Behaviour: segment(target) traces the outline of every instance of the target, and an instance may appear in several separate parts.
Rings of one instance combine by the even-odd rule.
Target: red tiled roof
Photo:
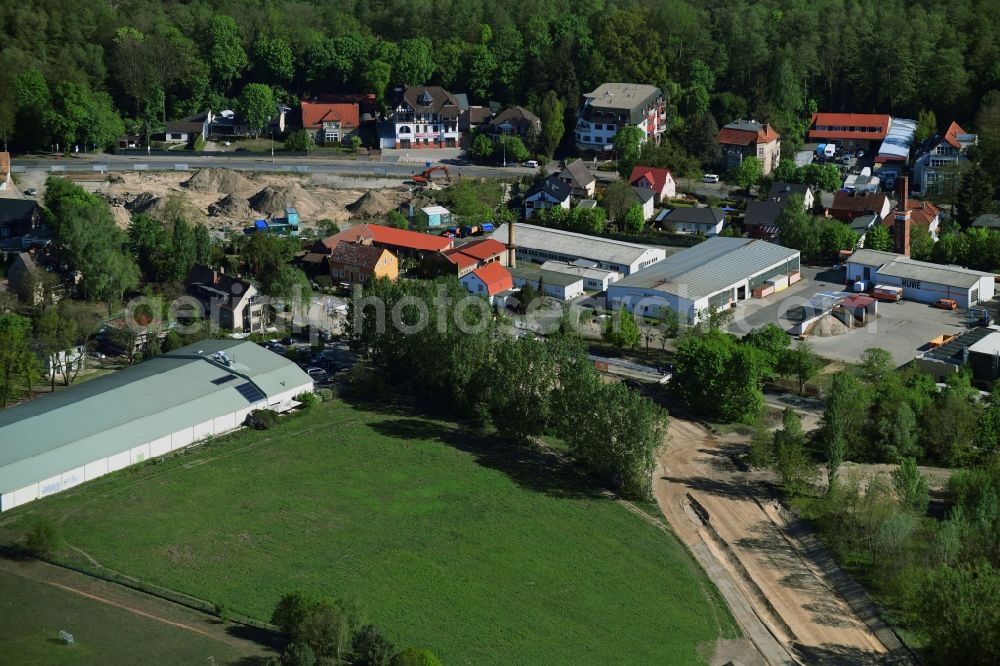
[[[780,138],[778,134],[770,124],[762,125],[756,131],[727,127],[722,128],[719,133],[718,143],[728,145],[739,145],[746,146],[758,143],[769,143]]]
[[[451,255],[456,253],[460,253],[468,255],[479,260],[484,260],[503,253],[505,250],[505,245],[497,240],[491,239],[479,239],[451,249],[445,252],[446,255]]]
[[[471,272],[483,282],[487,289],[487,293],[491,296],[502,291],[513,288],[512,276],[509,271],[498,262],[492,262]]]
[[[370,224],[365,226],[372,235],[372,242],[393,246],[423,251],[440,251],[450,248],[453,243],[452,239],[444,237],[378,225]]]
[[[929,228],[931,224],[941,214],[941,209],[932,203],[913,199],[908,199],[907,208],[910,212],[911,221],[911,225],[917,225]],[[888,227],[893,227],[895,213],[898,211],[898,205],[886,218],[884,222]]]
[[[842,305],[850,308],[857,307],[866,307],[877,299],[863,295],[854,295],[845,298],[839,303]]]
[[[809,139],[854,139],[880,141],[886,137],[891,119],[889,115],[883,114],[827,113],[813,113],[810,126]],[[814,129],[818,126],[827,127],[831,126],[848,128],[855,127],[877,127],[879,131],[871,132],[846,130],[838,130]]]
[[[651,184],[651,189],[655,192],[662,192],[667,181],[668,177],[672,178],[671,172],[667,169],[642,166],[634,166],[629,179],[629,184],[635,186],[640,179],[644,179]]]
[[[340,120],[342,129],[353,129],[358,127],[360,123],[359,103],[324,103],[305,101],[301,101],[302,120],[304,128],[313,129],[320,129],[324,121]]]
[[[480,261],[474,257],[459,251],[450,250],[444,253],[447,259],[462,269],[477,265]]]
[[[944,134],[944,139],[948,144],[957,149],[961,149],[961,145],[957,138],[959,134],[968,134],[965,130],[955,122],[953,121],[949,126]]]
[[[337,234],[326,238],[322,240],[322,244],[326,247],[328,252],[337,246],[339,242],[343,241],[352,242],[360,242],[369,241],[373,238],[373,234],[369,229],[369,225],[365,224],[360,224],[342,231]]]

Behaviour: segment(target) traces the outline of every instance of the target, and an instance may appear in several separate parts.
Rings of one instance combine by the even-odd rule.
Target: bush
[[[284,144],[286,150],[293,152],[309,152],[315,147],[315,143],[313,139],[306,130],[300,129],[289,134],[286,138]]]
[[[204,150],[205,144],[205,140],[203,136],[199,134],[195,139],[193,143],[193,151],[199,152]]]
[[[219,620],[223,623],[229,622],[231,618],[230,613],[228,609],[224,604],[220,603],[216,603],[214,606],[214,613]]]
[[[441,660],[433,654],[430,650],[410,647],[405,649],[396,655],[391,662],[392,666],[442,666]]]
[[[264,409],[252,411],[247,418],[246,425],[258,430],[267,430],[271,429],[277,424],[278,418],[278,414],[272,410]]]
[[[359,364],[352,368],[348,376],[348,395],[356,399],[373,402],[383,401],[391,395],[391,388],[381,374],[364,365]]]
[[[323,388],[315,391],[314,396],[321,402],[327,402],[333,400],[335,396],[331,389]]]
[[[332,278],[328,275],[318,275],[314,280],[316,284],[320,289],[325,290],[330,290],[333,286]]]
[[[300,402],[303,409],[310,409],[320,401],[314,393],[310,392],[303,392],[303,393],[296,395],[294,399]]]
[[[284,666],[314,666],[316,663],[316,658],[314,652],[308,645],[299,643],[292,643],[284,651],[281,661]]]
[[[352,651],[354,655],[354,664],[361,666],[389,666],[392,662],[395,651],[393,644],[381,632],[374,624],[367,624],[356,633],[352,641]]]
[[[32,522],[26,535],[25,545],[28,552],[32,555],[39,558],[48,558],[56,549],[60,543],[59,528],[51,519],[41,516],[36,516]]]

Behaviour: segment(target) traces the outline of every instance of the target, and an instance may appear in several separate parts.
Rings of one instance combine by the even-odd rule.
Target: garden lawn
[[[9,544],[22,536],[27,517],[40,512],[61,522],[66,541],[112,569],[200,597],[265,621],[282,594],[292,591],[357,599],[396,644],[429,647],[448,664],[597,664],[620,663],[692,664],[703,660],[715,639],[739,634],[716,591],[677,539],[592,488],[570,468],[551,457],[465,430],[459,426],[393,408],[371,411],[335,401],[283,421],[274,431],[242,431],[202,447],[113,475],[11,511],[0,524],[0,539]],[[60,556],[85,566],[81,556],[64,547]]]

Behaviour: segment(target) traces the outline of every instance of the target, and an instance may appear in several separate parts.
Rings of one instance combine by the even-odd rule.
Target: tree
[[[601,203],[607,213],[608,218],[613,221],[618,222],[622,221],[624,215],[635,200],[635,194],[632,190],[631,186],[624,180],[615,181],[608,185]]]
[[[256,137],[262,133],[275,112],[275,101],[270,87],[259,83],[250,83],[244,87],[237,102],[237,108],[244,121]]]
[[[921,225],[911,226],[910,239],[910,257],[916,260],[927,261],[931,259],[932,254],[935,242],[927,228]]]
[[[830,192],[835,192],[841,188],[842,182],[838,168],[832,164],[822,164],[812,163],[802,168],[800,182],[823,191]]]
[[[376,103],[381,107],[385,107],[385,93],[391,79],[392,70],[392,66],[388,63],[381,60],[371,60],[365,64],[361,75],[361,79],[364,86],[368,89],[374,91],[376,98]]]
[[[255,65],[257,80],[270,85],[284,85],[290,82],[294,75],[294,56],[288,43],[283,39],[264,36],[258,38],[253,47],[253,60]]]
[[[816,219],[805,211],[801,195],[791,195],[787,204],[781,211],[775,221],[779,232],[778,240],[781,245],[787,247],[799,250],[804,258],[811,259],[818,257],[821,251],[821,236]]]
[[[995,647],[1000,638],[1000,619],[993,606],[1000,591],[1000,572],[987,564],[964,564],[954,567],[942,565],[930,571],[916,591],[914,618],[918,627],[929,636],[929,649],[934,662],[942,664],[959,663],[986,666],[995,662]]]
[[[763,163],[756,157],[752,155],[744,158],[740,164],[734,171],[735,178],[740,187],[748,192],[757,185],[763,175]]]
[[[919,146],[926,140],[934,136],[937,131],[937,121],[936,116],[933,110],[926,111],[920,110],[917,116],[917,126],[914,138],[914,145]]]
[[[819,372],[822,366],[820,361],[807,342],[802,342],[795,347],[786,350],[782,353],[778,363],[778,372],[784,376],[793,376],[799,381],[799,394],[804,393],[804,385]]]
[[[19,397],[16,381],[25,380],[29,387],[29,397],[32,376],[38,374],[38,364],[34,352],[30,349],[29,339],[31,331],[31,323],[29,319],[15,314],[1,314],[0,319],[0,408],[5,408],[10,400]]]
[[[773,466],[780,484],[788,491],[793,494],[802,494],[808,488],[808,484],[815,475],[815,469],[808,456],[805,449],[805,435],[802,429],[799,417],[791,407],[787,407],[783,413],[783,427],[775,433],[773,442],[774,458]]]
[[[617,171],[622,178],[628,178],[634,166],[638,163],[642,146],[646,138],[643,130],[634,125],[623,125],[616,133],[613,144],[617,162]]]
[[[865,237],[864,248],[882,251],[891,251],[893,248],[893,242],[888,227],[883,224],[875,224],[867,233]]]
[[[284,146],[287,151],[294,152],[311,152],[316,146],[315,140],[305,129],[300,129],[292,132],[285,138]]]
[[[26,150],[49,149],[49,134],[43,121],[45,111],[51,108],[51,95],[47,82],[41,72],[34,68],[29,68],[14,77],[13,93],[16,106],[15,123],[17,130],[17,144]]]
[[[719,129],[715,119],[710,112],[704,111],[692,116],[687,119],[684,135],[684,147],[705,168],[722,163],[722,152],[718,139]]]
[[[638,203],[633,203],[626,211],[622,219],[622,224],[623,228],[627,233],[636,234],[641,233],[645,223],[642,206]]]
[[[477,134],[474,139],[470,150],[471,154],[476,158],[481,160],[491,156],[494,150],[494,145],[485,134]]]
[[[562,140],[565,131],[564,122],[565,107],[555,91],[549,90],[542,101],[540,109],[541,130],[539,150],[548,158],[552,156]]]
[[[892,480],[897,496],[904,505],[920,514],[925,513],[929,502],[929,489],[926,477],[919,472],[915,459],[908,457],[902,459],[899,465],[892,473]]]
[[[432,57],[433,47],[431,40],[426,37],[419,37],[412,39],[404,39],[399,44],[399,54],[394,63],[393,76],[392,80],[400,84],[409,86],[416,85],[423,85],[429,81],[436,68]]]
[[[662,340],[676,338],[679,332],[679,320],[677,312],[669,306],[662,305],[656,309],[658,324],[661,330]]]
[[[773,173],[775,182],[797,183],[801,182],[802,172],[800,168],[795,164],[794,160],[788,159],[781,159],[778,164]]]
[[[603,334],[605,340],[622,349],[631,349],[637,347],[641,338],[641,332],[633,316],[622,306],[614,315],[607,320]]]
[[[493,147],[493,153],[494,159],[505,154],[508,160],[516,162],[522,162],[528,158],[529,154],[528,150],[519,136],[502,136]]]
[[[75,321],[71,319],[64,319],[56,308],[51,307],[44,310],[34,321],[34,341],[36,351],[48,360],[51,386],[51,390],[54,391],[57,376],[61,375],[65,386],[69,386],[74,366],[83,364],[83,358],[75,359],[71,355],[77,340],[77,333]]]
[[[968,228],[978,216],[991,211],[994,207],[995,179],[996,175],[989,172],[980,164],[975,163],[961,174],[955,200],[957,218],[963,228]]]
[[[378,627],[373,624],[367,624],[360,628],[354,636],[352,642],[352,651],[353,657],[352,664],[359,666],[389,666],[396,652],[393,643],[382,634]]]
[[[217,91],[224,93],[235,79],[239,77],[249,64],[249,60],[242,44],[238,28],[234,19],[227,15],[216,14],[212,17],[209,27],[209,65],[212,78],[215,83]]]
[[[790,345],[790,337],[786,332],[772,322],[753,329],[742,338],[742,343],[751,345],[761,351],[771,373],[776,372],[784,356],[788,352]]]

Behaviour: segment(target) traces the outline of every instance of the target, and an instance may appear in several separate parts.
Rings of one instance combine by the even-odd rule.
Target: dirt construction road
[[[886,655],[887,647],[841,596],[830,577],[791,534],[784,517],[771,500],[756,496],[754,487],[747,484],[733,460],[742,440],[737,436],[717,437],[695,423],[672,417],[668,441],[654,479],[654,492],[660,507],[679,537],[686,543],[721,590],[741,626],[768,663],[843,664],[880,663]],[[874,625],[883,637],[886,632]]]

